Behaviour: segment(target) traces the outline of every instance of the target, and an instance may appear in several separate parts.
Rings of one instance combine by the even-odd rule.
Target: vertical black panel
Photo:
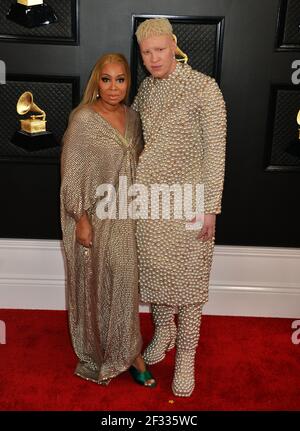
[[[292,85],[288,86],[276,85],[272,85],[270,94],[269,116],[266,147],[266,171],[300,171],[300,141],[299,130],[300,126],[297,122],[297,118],[300,107],[300,88]]]
[[[278,16],[277,39],[277,47],[278,51],[287,50],[296,51],[300,49],[300,4],[299,0],[281,0]]]
[[[48,25],[43,25],[30,28],[21,25],[11,20],[7,19],[7,14],[14,5],[13,0],[1,0],[0,5],[0,40],[8,40],[12,42],[43,43],[56,44],[64,44],[77,45],[79,42],[79,28],[78,24],[79,16],[79,0],[52,0],[45,2],[51,9],[52,12],[57,19],[57,21]]]
[[[214,77],[218,82],[220,79],[224,30],[224,17],[206,17],[184,16],[163,16],[168,18],[176,35],[178,45],[183,52],[188,54],[188,62],[191,67],[208,75]],[[132,96],[136,93],[138,87],[142,81],[147,75],[147,71],[143,66],[136,38],[134,36],[136,30],[139,24],[146,19],[155,18],[155,15],[133,15],[132,20],[132,41],[133,39],[131,54],[132,86]]]
[[[60,142],[67,125],[69,113],[78,102],[79,98],[79,77],[48,76],[34,75],[19,75],[15,74],[6,76],[6,85],[0,86],[0,98],[2,102],[0,106],[0,116],[2,121],[0,123],[0,160],[26,162],[34,162],[39,163],[50,162],[59,163],[61,145]],[[46,130],[53,135],[53,140],[56,145],[46,148],[41,148],[38,137],[36,140],[36,145],[32,144],[30,151],[12,142],[15,131],[20,129],[19,119],[21,120],[28,117],[28,115],[22,116],[16,114],[16,105],[23,92],[31,91],[33,98],[31,102],[46,112]]]

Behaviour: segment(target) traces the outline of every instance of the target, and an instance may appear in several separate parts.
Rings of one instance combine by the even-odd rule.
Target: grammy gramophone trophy
[[[57,146],[54,134],[46,130],[46,113],[33,102],[33,96],[31,92],[27,91],[20,96],[16,108],[18,114],[23,115],[33,112],[35,113],[24,119],[20,119],[21,130],[17,131],[12,138],[13,143],[29,151],[37,151],[41,149]]]
[[[32,28],[53,23],[55,23],[58,19],[53,9],[42,0],[17,0],[17,2],[13,2],[6,16],[9,20],[13,21],[18,24],[28,28]]]
[[[298,139],[295,139],[289,146],[286,150],[288,153],[299,158],[300,158],[300,110],[299,110],[297,115],[298,133]]]

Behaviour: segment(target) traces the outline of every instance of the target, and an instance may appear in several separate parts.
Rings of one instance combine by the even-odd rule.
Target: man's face
[[[175,42],[170,35],[162,35],[160,36],[153,36],[145,39],[140,42],[140,49],[143,60],[145,66],[152,76],[156,78],[166,78],[172,73],[176,66],[175,54],[176,46]]]

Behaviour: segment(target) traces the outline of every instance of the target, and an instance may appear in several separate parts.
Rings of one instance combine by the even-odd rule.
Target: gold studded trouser
[[[178,308],[178,329],[176,343],[177,349],[182,350],[196,350],[198,344],[200,333],[200,329],[203,304],[188,304],[190,305],[185,305]]]
[[[164,305],[160,305],[152,304],[152,316],[155,327],[156,328],[163,326],[166,326],[172,323],[173,323],[174,319],[175,311],[175,307],[171,306]]]
[[[147,347],[143,354],[144,359],[147,364],[151,365],[159,362],[164,359],[167,350],[171,350],[175,346],[176,336],[176,326],[174,320],[175,308],[171,306],[158,305],[152,304],[152,316],[155,327],[154,335],[151,342]]]
[[[191,304],[178,307],[178,328],[176,344],[178,349],[187,350],[195,350],[198,344],[200,333],[200,329],[203,304]],[[175,307],[171,306],[152,304],[152,317],[156,330],[160,327],[169,325],[174,322]]]

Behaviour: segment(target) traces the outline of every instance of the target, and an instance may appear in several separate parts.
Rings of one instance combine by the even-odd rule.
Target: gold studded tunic
[[[96,112],[89,107],[84,107],[76,113],[67,130],[64,141],[62,154],[61,217],[67,274],[67,298],[70,333],[74,349],[79,361],[75,373],[84,378],[99,383],[108,381],[129,367],[140,352],[142,343],[139,324],[138,309],[139,302],[136,246],[134,221],[130,219],[99,219],[96,213],[97,202],[96,197],[96,188],[102,184],[110,183],[118,190],[119,176],[127,176],[128,186],[132,183],[136,168],[137,158],[142,149],[142,136],[139,116],[131,108],[127,108],[126,121],[126,133],[124,137]],[[93,231],[93,244],[90,250],[85,248],[75,240],[75,223],[87,210]]]
[[[189,65],[178,64],[166,80],[149,77],[143,80],[132,107],[139,112],[141,117],[145,144],[144,150],[139,160],[136,182],[147,186],[150,195],[150,184],[166,184],[170,186],[174,184],[204,184],[204,213],[220,213],[224,173],[226,130],[226,117],[225,104],[220,90],[215,80],[210,77],[192,69]],[[208,298],[208,289],[214,242],[210,241],[203,242],[196,239],[197,231],[186,229],[186,219],[164,219],[161,212],[158,219],[137,219],[137,237],[139,264],[141,299],[145,302],[180,306],[195,303],[205,303]]]

